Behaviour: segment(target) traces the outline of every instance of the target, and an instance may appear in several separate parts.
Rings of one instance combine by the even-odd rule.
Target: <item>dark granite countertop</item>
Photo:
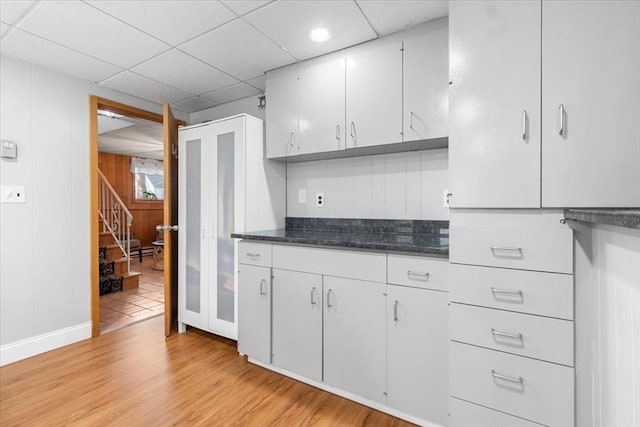
[[[564,214],[565,218],[584,222],[605,224],[623,227],[640,229],[640,209],[565,209]]]
[[[378,220],[301,218],[287,218],[287,228],[283,229],[231,234],[231,237],[252,240],[318,246],[324,246],[361,249],[389,252],[401,252],[416,253],[435,256],[447,257],[449,253],[449,229],[447,221]]]

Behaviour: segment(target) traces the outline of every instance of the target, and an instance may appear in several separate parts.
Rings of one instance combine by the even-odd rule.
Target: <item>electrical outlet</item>
[[[319,192],[321,193],[316,193],[316,207],[320,207],[321,208],[325,207],[325,196],[324,192]]]
[[[449,204],[450,198],[452,195],[448,189],[444,189],[446,190],[443,190],[443,197],[442,204],[443,202],[443,207],[448,208],[449,208]]]

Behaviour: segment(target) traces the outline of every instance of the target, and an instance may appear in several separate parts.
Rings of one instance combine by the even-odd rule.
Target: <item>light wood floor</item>
[[[34,426],[161,426],[170,425],[205,426],[409,426],[405,422],[251,364],[237,354],[235,342],[190,329],[184,334],[175,333],[167,339],[163,336],[163,317],[157,317],[110,333],[0,368],[0,425],[4,427],[21,425]]]

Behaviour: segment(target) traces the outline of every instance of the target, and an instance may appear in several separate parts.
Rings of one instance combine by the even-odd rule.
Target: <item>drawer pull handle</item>
[[[522,252],[522,248],[520,247],[497,246],[490,246],[490,249],[493,251],[507,251]]]
[[[397,322],[398,320],[398,300],[395,300],[394,303],[393,311],[394,321]]]
[[[421,280],[425,280],[428,281],[430,276],[430,272],[418,272],[410,270],[407,270],[407,275],[409,279],[416,278],[421,278]]]
[[[247,252],[246,255],[247,257],[252,258],[259,258],[260,256],[260,254],[258,253],[253,253]]]
[[[497,331],[496,330],[492,328],[491,333],[495,336],[499,336],[518,340],[523,341],[523,335],[520,333],[514,334]]]
[[[311,290],[311,304],[312,306],[316,305],[316,300],[315,302],[314,294],[317,288],[315,287],[314,286]]]
[[[521,299],[523,296],[523,294],[521,290],[514,291],[494,288],[492,286],[491,291],[494,295],[495,294],[518,295]]]
[[[263,278],[260,282],[260,295],[266,295],[266,280],[264,279]]]
[[[330,295],[332,294],[332,290],[330,288],[327,293],[327,308],[332,308],[333,306],[330,301]]]
[[[523,378],[520,376],[516,378],[499,374],[494,370],[492,368],[491,373],[494,378],[503,380],[518,384],[523,384]]]

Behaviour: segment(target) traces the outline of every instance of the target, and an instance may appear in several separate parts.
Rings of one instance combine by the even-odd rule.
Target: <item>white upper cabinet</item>
[[[450,47],[450,183],[452,207],[534,208],[540,207],[640,207],[640,128],[636,124],[640,113],[640,3],[636,1],[535,1],[511,2],[477,1],[457,1],[449,3]]]
[[[398,39],[380,39],[379,41],[360,46],[347,54],[346,95],[347,148],[353,148],[402,142],[402,44]]]
[[[268,105],[266,109],[267,134],[266,145],[266,158],[277,158],[297,154],[298,134],[298,74],[296,69],[287,68],[270,73],[266,83],[267,101]]]
[[[442,19],[423,27],[420,32],[406,35],[403,39],[403,141],[408,141],[447,137],[448,133],[449,100],[448,87],[448,27],[446,19]]]
[[[550,207],[640,207],[640,54],[640,1],[544,1],[542,7],[542,206]]]
[[[450,101],[450,173],[451,207],[483,207],[534,208],[540,206],[540,27],[540,1],[497,2],[489,1],[455,1],[449,3]]]
[[[299,104],[299,136],[295,154],[304,154],[345,149],[345,58],[338,58],[332,60],[313,63],[300,68],[298,76]]]

